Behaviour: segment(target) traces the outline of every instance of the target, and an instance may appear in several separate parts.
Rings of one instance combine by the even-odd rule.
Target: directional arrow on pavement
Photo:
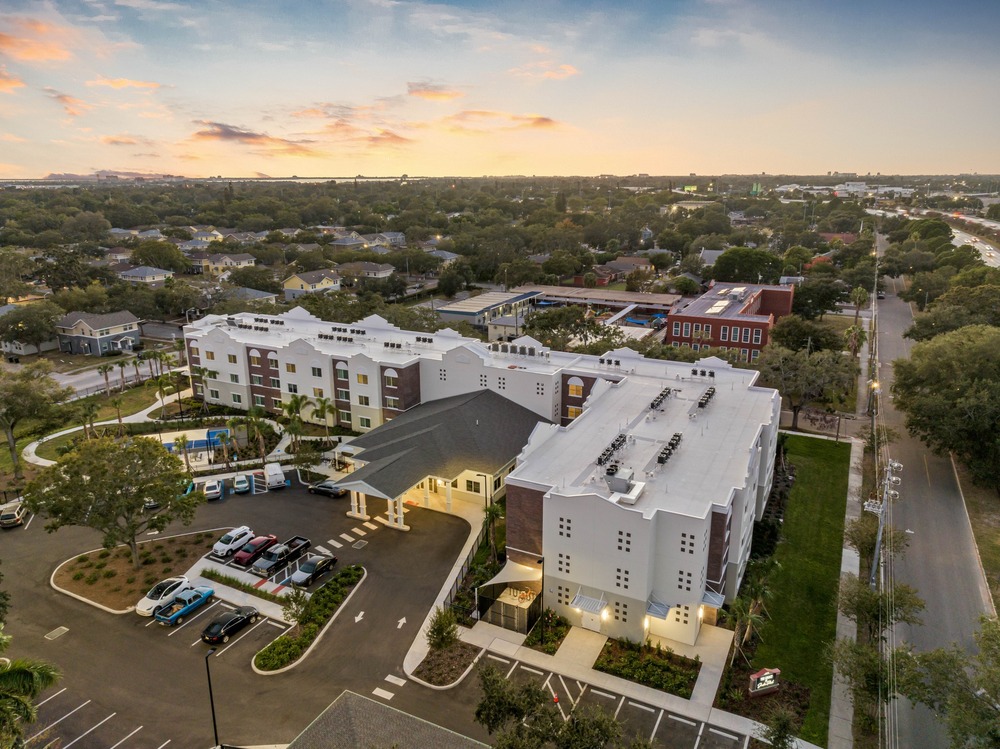
[[[363,619],[364,615],[364,611],[361,611],[355,618],[355,623],[359,622]]]
[[[405,617],[404,617],[399,620],[397,625],[397,629],[401,629],[406,622],[407,621]]]

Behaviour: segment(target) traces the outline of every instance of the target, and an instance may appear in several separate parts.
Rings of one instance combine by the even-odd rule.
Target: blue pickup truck
[[[199,586],[181,593],[176,596],[171,603],[165,606],[155,615],[155,619],[162,625],[171,626],[183,624],[184,618],[205,604],[214,594],[214,589],[204,586]]]

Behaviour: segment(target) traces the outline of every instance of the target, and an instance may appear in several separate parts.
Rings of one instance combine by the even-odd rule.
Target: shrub
[[[103,561],[101,562],[95,563],[94,568],[98,570],[105,568],[107,565],[107,563]]]
[[[88,561],[89,557],[87,554],[83,554],[79,556],[78,556],[76,560],[79,563],[84,563]]]
[[[433,614],[427,634],[427,640],[431,650],[442,650],[458,641],[458,629],[455,616],[451,609],[438,607]]]
[[[99,579],[99,575],[95,572],[94,572],[86,576],[84,582],[89,585],[94,585]]]
[[[116,571],[112,569],[108,569],[103,572],[103,577],[107,579],[113,578],[117,575]]]
[[[85,573],[83,571],[79,571],[74,574],[72,578],[74,581],[78,581],[84,578],[85,577]]]
[[[134,577],[136,576],[128,576],[126,579],[126,584],[130,585],[134,583],[136,578]]]
[[[105,559],[110,556],[112,552],[109,550],[105,549],[100,552],[98,556],[102,559]]]

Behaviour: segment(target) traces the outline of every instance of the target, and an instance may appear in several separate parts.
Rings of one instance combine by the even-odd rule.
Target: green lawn
[[[761,640],[754,658],[754,667],[780,668],[784,679],[806,686],[811,690],[809,710],[799,736],[805,740],[824,747],[827,741],[833,667],[824,655],[824,649],[836,636],[837,603],[851,445],[792,435],[787,441],[788,458],[796,467],[796,480],[784,515],[783,538],[774,556],[781,565],[769,579],[773,595],[768,605],[769,620],[761,630]]]

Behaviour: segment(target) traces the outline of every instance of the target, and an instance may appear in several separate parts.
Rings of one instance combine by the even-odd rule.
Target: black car
[[[229,641],[230,637],[248,625],[258,621],[259,613],[255,607],[243,606],[230,611],[219,614],[209,623],[202,633],[201,638],[204,642],[212,644],[225,643]]]
[[[308,490],[310,493],[326,495],[332,497],[342,497],[348,495],[349,491],[338,486],[333,480],[327,479],[310,486]]]
[[[315,555],[311,555],[290,578],[293,585],[301,587],[305,587],[313,583],[316,579],[332,570],[333,566],[338,562],[337,557]]]

